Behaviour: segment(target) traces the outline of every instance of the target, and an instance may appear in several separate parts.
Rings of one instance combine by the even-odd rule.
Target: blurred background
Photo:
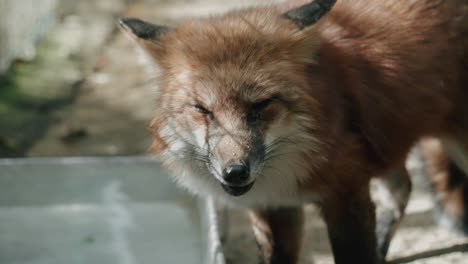
[[[0,0],[0,159],[29,157],[146,156],[150,140],[146,128],[152,115],[155,90],[151,68],[141,51],[118,29],[117,18],[125,16],[137,17],[158,24],[176,25],[181,19],[220,13],[238,7],[276,2],[272,0],[242,0],[234,1],[212,0]],[[141,226],[151,229],[153,219],[159,219],[169,211],[163,209],[154,211],[155,205],[147,207],[141,205],[142,201],[147,205],[153,199],[159,199],[170,192],[159,183],[159,188],[151,188],[153,169],[144,161],[120,161],[86,161],[80,165],[39,166],[40,175],[57,174],[53,182],[60,182],[60,173],[73,177],[83,172],[83,167],[92,166],[98,168],[85,173],[95,174],[110,167],[115,167],[106,176],[81,182],[67,181],[65,185],[48,185],[42,189],[27,184],[46,184],[38,180],[17,180],[24,172],[34,175],[35,166],[26,170],[0,166],[0,237],[9,234],[6,239],[0,241],[0,264],[75,263],[120,263],[124,264],[167,263],[154,257],[158,233],[129,231],[127,225],[112,227],[120,232],[131,232],[135,237],[118,236],[113,239],[117,246],[112,250],[122,252],[123,248],[134,248],[133,255],[117,254],[118,262],[89,257],[76,258],[68,263],[56,256],[54,261],[40,252],[44,248],[51,252],[59,251],[61,241],[44,247],[47,241],[26,242],[12,231],[23,227],[11,224],[28,217],[28,213],[5,213],[4,208],[29,208],[26,203],[36,206],[52,205],[48,202],[37,202],[42,197],[56,192],[54,204],[67,204],[61,212],[73,212],[70,219],[83,218],[79,225],[67,222],[63,229],[41,226],[32,218],[29,233],[45,235],[37,230],[54,232],[72,229],[84,231],[79,237],[84,244],[99,244],[101,231],[107,223],[95,224],[91,232],[89,219],[103,208],[97,207],[92,213],[81,208],[59,200],[71,193],[80,199],[86,197],[92,205],[93,189],[105,196],[96,198],[112,215],[128,205],[129,210],[124,212],[142,221]],[[424,182],[416,177],[421,165],[416,161],[408,165],[414,175],[417,188],[413,195],[403,227],[398,232],[389,254],[391,258],[399,258],[468,242],[465,238],[435,224],[432,215],[433,204]],[[221,240],[228,263],[257,263],[256,247],[244,212],[230,212],[218,207]],[[302,263],[332,263],[326,231],[316,209],[312,207],[307,209],[309,219]],[[468,255],[457,248],[441,256],[418,260],[411,263],[441,263],[468,264]],[[96,252],[73,250],[74,244],[70,242],[68,254],[95,254]],[[40,190],[37,197],[29,194],[30,189]],[[45,216],[36,220],[54,222]],[[117,197],[109,202],[109,193]],[[128,203],[132,200],[139,201],[138,205]],[[20,253],[27,244],[29,251]],[[160,196],[150,196],[154,192],[160,192]],[[139,178],[133,176],[138,174],[145,175]],[[139,258],[134,255],[147,256]]]

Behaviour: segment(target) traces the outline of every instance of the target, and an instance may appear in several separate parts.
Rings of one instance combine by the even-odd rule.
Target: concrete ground
[[[86,56],[81,57],[84,61],[80,73],[79,89],[73,103],[50,112],[49,116],[52,121],[39,140],[35,141],[25,154],[29,156],[126,155],[145,153],[150,140],[145,129],[152,115],[153,103],[152,95],[156,92],[148,62],[130,40],[116,28],[115,18],[119,16],[136,16],[156,23],[173,24],[183,18],[218,13],[236,7],[259,3],[272,2],[257,0],[231,2],[212,0],[134,0],[125,5],[124,1],[102,1],[99,7],[92,8],[95,1],[89,1],[87,6],[82,7],[85,12],[78,14],[70,14],[62,21],[67,22],[79,33],[80,43],[96,43]],[[397,258],[461,243],[467,243],[468,240],[434,224],[432,217],[432,203],[423,185],[413,194],[403,226],[399,230],[390,250],[389,259]],[[255,263],[255,245],[247,222],[242,212],[232,212],[225,216],[226,224],[224,233],[226,254],[230,263]],[[332,262],[325,228],[314,208],[308,208],[307,234],[301,263],[310,263],[323,264]],[[468,253],[453,252],[442,256],[419,260],[411,263],[444,264],[468,264]],[[107,14],[102,23],[88,24],[96,18],[86,16],[86,9],[91,7],[96,16]],[[114,9],[111,13],[104,10]]]

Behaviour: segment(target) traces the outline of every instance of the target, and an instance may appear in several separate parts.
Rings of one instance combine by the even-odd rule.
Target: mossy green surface
[[[18,61],[14,63],[7,73],[0,77],[0,156],[22,156],[27,148],[31,145],[34,140],[41,136],[49,121],[50,111],[56,108],[71,102],[76,92],[81,77],[77,62],[73,61],[70,54],[64,53],[61,44],[51,38],[41,40],[38,44],[37,55],[35,59],[29,62]]]

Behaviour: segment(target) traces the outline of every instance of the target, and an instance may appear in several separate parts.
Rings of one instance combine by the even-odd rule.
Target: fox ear
[[[122,18],[118,20],[123,29],[130,33],[135,37],[144,40],[157,41],[159,37],[173,29],[167,26],[157,25],[135,18]]]
[[[282,17],[291,20],[301,29],[305,28],[314,24],[322,17],[327,13],[328,13],[333,6],[336,2],[336,0],[316,0],[312,2],[291,10],[283,14]]]
[[[158,52],[162,48],[159,42],[162,36],[171,31],[175,29],[167,26],[157,25],[135,18],[119,18],[119,23],[126,32],[149,52],[154,54]]]

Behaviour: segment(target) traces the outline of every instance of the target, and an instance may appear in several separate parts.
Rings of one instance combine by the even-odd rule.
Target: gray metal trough
[[[147,157],[112,157],[110,158],[46,158],[0,159],[0,263],[5,264],[179,264],[224,264],[224,259],[220,244],[214,202],[198,200],[176,187],[169,177],[158,165],[155,161]]]

